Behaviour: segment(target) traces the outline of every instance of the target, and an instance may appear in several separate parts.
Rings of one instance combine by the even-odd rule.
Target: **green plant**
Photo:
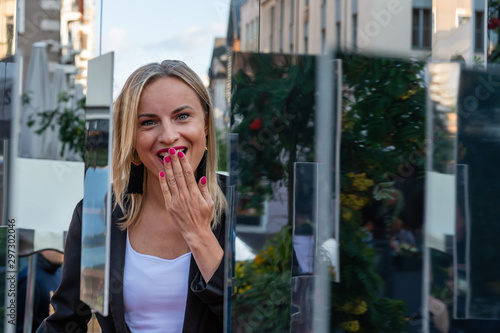
[[[62,144],[60,156],[63,156],[67,149],[74,152],[78,153],[83,159],[85,150],[85,97],[78,100],[74,109],[67,106],[70,99],[68,92],[64,91],[58,95],[58,100],[57,107],[52,110],[47,110],[30,115],[27,126],[32,127],[38,123],[38,127],[35,131],[36,134],[41,135],[49,128],[54,130],[56,125],[59,125],[58,137]],[[28,105],[31,103],[30,92],[25,92],[22,97],[23,105]]]
[[[295,162],[312,160],[314,155],[313,145],[314,139],[315,85],[316,62],[314,57],[304,57],[264,54],[250,55],[238,55],[240,61],[246,64],[242,67],[250,70],[240,70],[234,73],[232,78],[231,115],[232,131],[239,134],[239,177],[241,193],[252,193],[246,208],[259,208],[266,199],[271,198],[277,199],[279,187],[286,186],[288,192],[287,201],[288,211],[293,212],[293,167]],[[292,214],[289,214],[289,225],[292,226]]]
[[[286,225],[281,231],[268,240],[261,251],[257,254],[253,260],[241,261],[235,265],[235,281],[234,290],[235,294],[232,301],[232,325],[233,329],[244,328],[246,332],[284,332],[289,331],[290,322],[284,318],[290,318],[290,299],[291,295],[290,284],[292,256],[292,244],[291,229]]]

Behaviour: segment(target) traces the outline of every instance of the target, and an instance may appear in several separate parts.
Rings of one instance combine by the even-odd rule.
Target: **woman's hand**
[[[189,247],[196,261],[202,275],[206,282],[209,280],[217,269],[223,257],[223,251],[218,242],[211,229],[211,223],[214,206],[214,202],[209,193],[207,184],[206,177],[202,177],[197,185],[192,168],[186,156],[180,150],[176,155],[174,149],[171,149],[170,156],[165,156],[164,161],[165,172],[160,172],[159,179],[167,212],[175,226],[183,236]]]

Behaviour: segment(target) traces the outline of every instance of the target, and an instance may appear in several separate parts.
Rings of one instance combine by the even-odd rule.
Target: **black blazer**
[[[80,300],[81,221],[82,211],[82,201],[80,201],[74,211],[66,242],[61,284],[53,296],[51,301],[56,312],[44,320],[36,333],[42,333],[46,332],[55,333],[65,332],[70,333],[87,332],[87,323],[91,317],[90,308]],[[217,270],[208,283],[204,282],[198,267],[193,257],[190,266],[187,301],[186,306],[183,332],[188,333],[218,333],[223,331],[223,303],[224,281],[224,258],[221,262]],[[117,223],[124,213],[118,207],[112,212],[110,264],[109,313],[107,317],[96,314],[103,333],[117,332],[122,333],[130,332],[124,318],[123,283],[126,242],[126,232],[119,229]],[[224,250],[225,217],[222,216],[220,225],[213,231],[221,246]]]

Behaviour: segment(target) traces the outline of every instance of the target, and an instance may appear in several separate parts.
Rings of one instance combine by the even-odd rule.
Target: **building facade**
[[[94,21],[95,12],[93,1],[81,0],[38,0],[34,1],[18,1],[17,28],[18,32],[17,49],[22,51],[24,80],[26,79],[26,75],[33,44],[37,42],[43,42],[47,44],[47,56],[49,64],[49,71],[52,76],[57,65],[64,65],[70,88],[79,83],[86,88],[87,62],[93,57]]]
[[[485,14],[486,0],[465,0],[442,2],[429,0],[248,0],[241,7],[241,50],[270,53],[321,54],[333,49],[350,50],[368,54],[382,54],[401,57],[425,58],[432,54],[437,59],[463,58],[467,61],[477,58],[484,59],[485,33],[486,29]]]

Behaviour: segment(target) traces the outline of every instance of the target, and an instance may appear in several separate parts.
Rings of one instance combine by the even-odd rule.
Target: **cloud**
[[[145,48],[157,50],[160,49],[169,49],[181,53],[190,53],[198,51],[206,46],[207,44],[212,45],[215,37],[225,35],[226,29],[226,24],[215,22],[208,27],[196,26],[192,26],[178,33],[173,36],[145,46]]]
[[[126,29],[113,27],[108,31],[104,33],[102,39],[102,43],[103,53],[111,51],[120,52],[126,51],[131,48],[133,44],[129,42],[128,33]]]
[[[213,34],[221,36],[226,36],[227,32],[227,23],[223,22],[212,22],[210,26],[210,30],[211,30]]]

